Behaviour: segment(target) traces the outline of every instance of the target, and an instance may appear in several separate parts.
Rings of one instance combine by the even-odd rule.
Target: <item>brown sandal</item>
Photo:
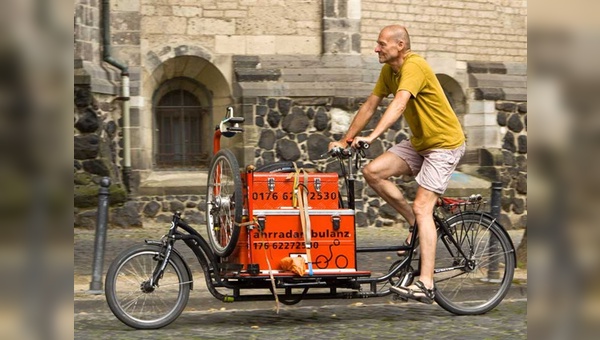
[[[426,288],[424,284],[418,279],[414,284],[407,287],[390,287],[391,291],[405,298],[412,299],[424,303],[428,304],[432,304],[434,300],[435,296],[435,286],[431,289]]]

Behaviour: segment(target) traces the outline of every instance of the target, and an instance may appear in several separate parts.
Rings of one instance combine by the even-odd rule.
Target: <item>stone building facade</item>
[[[328,162],[319,158],[328,141],[344,132],[351,117],[372,89],[380,68],[373,50],[379,29],[387,24],[400,23],[408,26],[414,51],[426,57],[436,72],[464,127],[469,141],[464,170],[504,182],[503,217],[505,223],[521,228],[526,222],[527,129],[526,64],[527,54],[526,1],[506,0],[481,1],[343,0],[75,0],[75,126],[75,225],[93,226],[94,191],[102,176],[111,176],[113,184],[111,223],[122,226],[140,225],[142,216],[166,220],[172,210],[183,210],[191,222],[203,223],[203,184],[177,183],[177,178],[190,178],[197,182],[209,161],[212,148],[212,130],[229,105],[246,118],[245,133],[224,145],[235,150],[240,164],[261,164],[281,160],[293,160],[313,164],[321,170],[335,171]],[[359,216],[360,225],[387,225],[398,219],[366,186],[361,188],[359,197],[365,197]],[[370,151],[371,158],[410,133],[401,120]],[[128,96],[123,95],[124,72],[106,63],[106,50],[117,63],[127,66]],[[130,155],[132,173],[123,181],[124,155]],[[176,179],[161,187],[152,184],[166,176]],[[406,178],[401,185],[410,194],[414,185]],[[126,143],[124,130],[131,136]]]

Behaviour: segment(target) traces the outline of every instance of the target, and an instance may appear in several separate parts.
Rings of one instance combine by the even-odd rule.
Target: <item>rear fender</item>
[[[464,216],[470,216],[468,215],[474,216],[478,219],[484,218],[490,220],[492,224],[496,224],[499,228],[500,232],[504,234],[508,240],[510,245],[512,249],[514,260],[516,266],[517,260],[516,248],[514,246],[512,239],[509,234],[503,226],[499,223],[497,219],[493,217],[490,213],[482,211],[467,211],[453,215],[445,220],[450,221],[453,219],[460,219],[459,214],[462,214]]]

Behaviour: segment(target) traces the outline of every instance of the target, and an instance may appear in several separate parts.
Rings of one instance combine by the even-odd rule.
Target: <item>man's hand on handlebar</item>
[[[345,149],[346,148],[350,146],[355,150],[368,149],[372,141],[369,137],[356,137],[353,139],[348,139],[345,144],[343,142],[339,141],[330,142],[328,148],[330,151],[335,148]]]
[[[359,150],[363,149],[368,149],[373,140],[369,137],[362,137],[358,136],[351,140],[351,146],[355,149]]]
[[[350,157],[351,153],[349,151],[342,143],[338,142],[330,142],[328,152],[325,154],[331,157],[337,157],[346,158]],[[322,157],[324,156],[326,155],[322,155]]]
[[[366,137],[357,137],[353,139],[348,139],[345,145],[343,142],[339,141],[330,142],[328,148],[328,155],[334,157],[338,157],[347,158],[349,157],[354,153],[350,151],[352,149],[356,150],[362,157],[365,157],[364,150],[369,149],[370,144],[366,141],[370,139]]]
[[[347,145],[339,141],[334,141],[329,143],[328,150],[330,151],[335,148],[345,149],[347,146]]]

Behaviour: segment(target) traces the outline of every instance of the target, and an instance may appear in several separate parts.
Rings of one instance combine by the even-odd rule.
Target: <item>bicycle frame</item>
[[[355,275],[342,274],[330,276],[299,277],[292,275],[278,275],[275,284],[276,288],[285,290],[285,294],[277,294],[283,303],[293,304],[305,299],[355,298],[381,297],[391,294],[389,288],[380,290],[378,284],[400,277],[404,273],[396,285],[409,283],[413,277],[419,275],[419,267],[409,270],[417,243],[418,226],[416,226],[408,245],[391,245],[371,247],[356,247],[356,253],[387,252],[402,250],[407,252],[407,257],[396,262],[384,276],[371,277],[369,272],[359,272]],[[194,253],[203,269],[209,290],[214,297],[224,302],[270,300],[274,299],[273,294],[258,294],[242,295],[241,290],[249,289],[272,289],[272,283],[265,276],[243,276],[234,270],[228,272],[227,264],[213,253],[209,244],[195,229],[181,220],[180,214],[175,212],[169,233],[160,241],[146,241],[152,244],[160,244],[164,246],[164,254],[147,286],[157,285],[171,253],[176,250],[173,246],[176,240],[182,240]],[[238,125],[244,118],[233,117],[233,110],[229,107],[227,117],[215,128],[214,141],[214,153],[220,150],[220,138],[224,135],[229,138],[242,130]],[[342,157],[338,158],[342,165],[344,181],[347,186],[347,200],[349,209],[355,210],[354,184],[356,180],[353,172],[352,161],[358,162],[359,153],[348,149],[349,154],[347,167],[343,164]],[[459,251],[462,257],[467,258],[443,220],[434,214],[434,220],[443,241],[452,243]],[[308,293],[309,288],[329,288],[329,293]],[[227,288],[233,291],[233,295],[225,295],[218,292],[216,288]],[[337,292],[338,288],[349,288],[350,292]],[[442,270],[463,269],[464,265]],[[291,289],[303,289],[302,293],[294,293]],[[362,286],[369,286],[368,290],[363,290]],[[227,124],[236,124],[232,127],[227,127]],[[192,277],[188,266],[189,277]]]

